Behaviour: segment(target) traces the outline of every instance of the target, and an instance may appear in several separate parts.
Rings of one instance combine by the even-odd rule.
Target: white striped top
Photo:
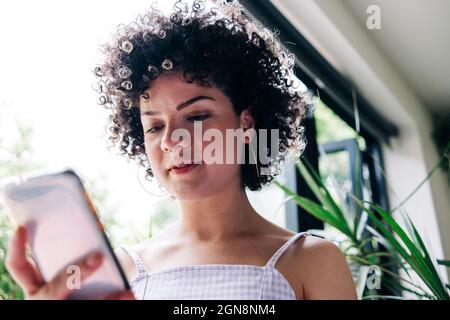
[[[213,264],[191,265],[168,268],[153,272],[147,272],[143,262],[132,246],[120,246],[127,252],[134,262],[139,273],[130,283],[131,288],[137,299],[144,300],[195,300],[199,299],[206,300],[297,300],[296,295],[292,287],[287,280],[275,267],[277,260],[289,246],[299,238],[310,234],[306,232],[301,232],[294,235],[278,249],[264,266],[232,264]]]

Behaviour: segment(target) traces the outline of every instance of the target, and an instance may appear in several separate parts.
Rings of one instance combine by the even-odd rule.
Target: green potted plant
[[[443,162],[449,160],[450,143],[448,143],[440,160],[427,176],[399,206],[389,211],[384,210],[378,204],[363,200],[351,195],[353,201],[362,213],[351,218],[347,209],[337,203],[322,179],[306,160],[296,163],[297,169],[317,198],[318,202],[313,201],[297,194],[281,183],[275,182],[278,186],[302,208],[311,215],[338,230],[344,235],[344,240],[339,240],[338,244],[346,257],[353,272],[358,293],[361,299],[403,299],[405,291],[417,299],[450,300],[449,294],[450,286],[442,280],[439,270],[438,265],[450,266],[450,261],[433,258],[416,228],[407,214],[401,211],[404,222],[402,227],[392,216],[392,212],[402,206],[430,177]],[[368,272],[371,268],[381,273],[383,284],[393,295],[378,295],[376,289],[367,286]],[[391,270],[401,270],[400,274]],[[416,275],[415,279],[412,274]]]

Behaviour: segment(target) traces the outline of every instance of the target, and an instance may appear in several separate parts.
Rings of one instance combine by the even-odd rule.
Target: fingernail
[[[89,255],[85,263],[87,267],[91,269],[97,267],[100,263],[102,259],[102,255],[100,252],[96,252],[90,255]]]

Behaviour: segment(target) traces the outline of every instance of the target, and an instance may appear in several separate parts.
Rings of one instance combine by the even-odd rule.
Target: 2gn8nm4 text
[[[276,314],[275,305],[265,305],[257,304],[255,305],[239,304],[236,305],[218,305],[217,314],[234,315],[240,315],[253,314],[257,315],[270,314]]]

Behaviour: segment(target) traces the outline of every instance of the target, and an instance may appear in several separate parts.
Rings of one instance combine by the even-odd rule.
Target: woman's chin
[[[215,193],[210,191],[213,191],[211,190],[207,190],[207,189],[196,186],[190,185],[192,186],[182,186],[178,185],[175,189],[174,196],[175,196],[177,200],[184,201],[192,201],[201,200],[206,198]]]
[[[238,178],[238,173],[236,169],[230,170],[230,166],[212,166],[205,170],[207,166],[201,165],[198,168],[192,169],[187,172],[175,173],[169,172],[166,182],[167,188],[178,200],[185,201],[192,201],[201,200],[222,192],[234,184],[234,180]]]

